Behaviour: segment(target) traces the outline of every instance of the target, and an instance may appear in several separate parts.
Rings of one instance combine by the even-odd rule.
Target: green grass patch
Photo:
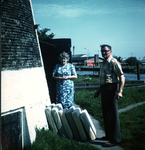
[[[88,143],[83,143],[70,139],[60,137],[52,132],[51,130],[36,129],[36,139],[32,144],[32,145],[25,148],[25,150],[68,150],[66,149],[71,150],[99,150],[99,149],[93,146]]]
[[[92,115],[98,120],[99,120],[102,126],[103,126],[102,112],[101,103],[101,96],[100,96],[97,98],[95,98],[93,97],[95,92],[96,92],[95,90],[91,91],[87,90],[78,90],[80,91],[76,91],[74,96],[74,100],[76,104],[80,105],[82,109],[87,109],[88,112]],[[123,97],[122,98],[118,100],[118,109],[120,109],[129,106],[129,105],[144,101],[145,93],[145,86],[141,86],[143,87],[128,87],[124,88],[123,95]]]
[[[97,98],[95,98],[93,97],[95,92],[96,92],[95,90],[89,91],[91,90],[80,90],[75,92],[74,99],[75,103],[81,105],[82,108],[85,109],[86,109],[91,113],[93,112],[93,108],[96,108],[96,111],[100,109],[101,109],[101,96],[100,96]],[[123,96],[122,98],[118,100],[118,108],[120,109],[130,105],[133,104],[140,102],[145,101],[144,96],[145,98],[145,86],[141,86],[139,87],[125,87],[123,92]],[[95,113],[91,114],[94,115],[94,114]]]
[[[77,79],[74,80],[75,83],[79,83],[90,82],[99,82],[99,77],[96,75],[78,75]]]
[[[83,109],[85,109],[93,116],[102,123],[103,122],[102,115],[101,102],[101,98],[100,96],[97,98],[92,97],[94,96],[95,90],[91,91],[87,90],[78,90],[80,91],[76,91],[74,96],[74,100],[76,104],[81,105],[79,106]]]
[[[118,100],[118,105],[119,109],[123,108],[129,105],[144,101],[145,101],[145,86],[141,86],[139,87],[125,87],[123,92],[123,96],[122,98]]]
[[[121,113],[119,114],[122,138],[121,146],[126,150],[145,150],[145,114],[144,112],[145,108],[145,104],[140,106],[139,106],[126,112]]]
[[[80,83],[91,82],[99,82],[99,76],[97,75],[77,75],[77,79],[74,79],[75,84],[76,83]],[[128,80],[130,79],[126,79],[126,81]]]
[[[145,109],[145,105],[141,105],[126,112],[119,114],[120,118],[121,131],[122,137],[122,141],[121,146],[126,150],[144,150],[145,148],[145,115],[144,111]],[[94,96],[95,91],[81,90],[75,92],[75,103],[81,105],[79,106],[83,109],[87,109],[88,112],[92,115],[99,121],[100,121],[101,126],[104,127],[102,115],[101,100],[101,96],[100,96],[97,98],[92,97]],[[118,105],[119,109],[123,108],[132,104],[134,104],[140,102],[145,101],[144,96],[145,98],[145,86],[141,86],[143,87],[128,87],[124,88],[123,94],[123,98],[119,99],[118,101]]]
[[[145,114],[144,116],[145,105],[141,105],[143,106],[138,106],[138,107],[123,113],[119,114],[122,138],[121,146],[126,150],[133,150],[137,149],[141,150],[145,149],[144,142],[145,144]],[[56,135],[50,130],[48,130],[36,129],[36,139],[32,144],[32,145],[24,149],[27,150],[63,150],[67,149],[72,150],[87,150],[91,149],[92,150],[97,150],[99,149],[93,146],[88,143],[82,143],[78,141],[76,141],[72,139],[62,138]],[[97,99],[93,97],[96,91],[80,90],[82,91],[76,91],[74,97],[75,95],[75,104],[79,104],[82,109],[85,109],[99,121],[103,127],[102,111],[101,106],[101,97],[100,95]],[[126,87],[128,88],[124,88],[123,94],[123,98],[121,98],[118,102],[119,109],[127,106],[133,104],[143,101],[144,101],[145,93],[145,87]]]

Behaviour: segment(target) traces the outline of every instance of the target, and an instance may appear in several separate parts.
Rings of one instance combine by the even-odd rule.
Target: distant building
[[[103,58],[98,57],[98,55],[90,56],[85,55],[87,54],[78,54],[76,55],[72,55],[72,63],[76,66],[82,66],[86,65],[91,66],[96,65],[94,66],[101,64],[99,63],[103,61]]]

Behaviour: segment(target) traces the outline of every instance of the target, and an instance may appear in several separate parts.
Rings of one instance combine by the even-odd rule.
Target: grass
[[[103,126],[102,112],[101,107],[101,96],[97,97],[99,98],[94,98],[93,96],[96,91],[95,90],[91,91],[85,90],[78,90],[80,91],[76,91],[74,96],[75,102],[76,103],[82,107],[82,109],[87,109],[88,112],[92,115],[98,120],[99,120],[102,126]],[[130,105],[133,104],[144,101],[145,93],[145,88],[144,86],[142,87],[130,87],[124,88],[123,95],[123,97],[122,98],[118,100],[118,109],[120,109]]]
[[[99,150],[99,149],[93,146],[88,143],[83,143],[70,139],[60,137],[52,132],[51,130],[47,130],[39,129],[36,128],[36,139],[31,146],[26,147],[25,150],[68,150],[66,149],[73,150]]]
[[[74,80],[75,83],[81,83],[84,82],[82,83],[87,82],[99,82],[99,76],[97,75],[77,75],[77,79]],[[127,78],[127,80],[128,80],[128,79]]]
[[[145,99],[144,100],[145,94],[145,86],[141,86],[139,87],[125,87],[123,92],[123,96],[119,101],[118,99],[118,103],[119,109],[123,108],[129,105],[144,101]]]
[[[136,108],[133,109],[123,113],[119,114],[122,138],[121,146],[126,150],[141,150],[145,149],[145,114],[144,116],[145,105],[141,105]],[[63,150],[67,149],[72,150],[90,150],[88,149],[94,150],[98,150],[98,148],[94,147],[88,143],[82,143],[77,141],[59,137],[59,136],[55,135],[52,131],[48,130],[36,129],[36,140],[32,143],[33,144],[25,149],[26,150]],[[87,109],[88,112],[98,120],[99,120],[103,128],[103,122],[101,104],[101,99],[100,95],[98,98],[93,98],[93,96],[96,91],[79,90],[81,91],[76,91],[74,96],[75,98],[75,103],[81,105],[79,106],[83,109]],[[118,105],[119,109],[123,108],[132,104],[138,103],[139,102],[144,101],[145,93],[145,87],[126,87],[128,88],[124,88],[123,94],[123,98],[119,99],[118,101]],[[73,81],[77,83],[86,82],[98,82],[98,78],[95,76],[79,76],[78,74],[78,78]],[[91,78],[91,80],[87,79],[85,78]]]
[[[122,142],[121,146],[126,150],[134,150],[139,149],[141,150],[145,149],[145,114],[144,116],[145,105],[142,105],[135,108],[124,113],[119,114],[120,120],[121,131],[122,137]],[[82,109],[87,109],[88,112],[92,115],[98,120],[99,120],[102,127],[104,126],[103,122],[101,104],[101,99],[100,95],[98,98],[93,98],[95,91],[92,91],[82,90],[80,91],[76,91],[75,94],[75,103],[80,105]],[[143,86],[141,87],[130,87],[124,88],[123,94],[123,98],[119,99],[118,101],[118,105],[119,109],[123,108],[132,104],[133,104],[144,101],[145,93],[145,87]]]
[[[132,104],[133,104],[144,101],[145,93],[145,88],[144,86],[140,87],[142,86],[138,87],[124,87],[123,96],[122,98],[118,100],[118,105],[119,109],[123,108]],[[98,98],[93,98],[93,96],[96,91],[94,90],[90,91],[84,90],[79,90],[81,91],[76,91],[74,97],[75,95],[75,102],[80,105],[81,105],[81,107],[85,108],[92,111],[92,109],[95,105],[96,108],[98,106],[100,108],[101,99],[100,95]],[[98,82],[99,80],[98,76],[88,75],[90,76],[86,75],[82,76],[83,75],[78,75],[78,78],[74,80],[75,83],[88,82],[88,80],[85,79],[87,78],[91,78],[91,80],[89,80],[89,82]]]
[[[78,90],[80,91],[76,91],[74,96],[74,100],[76,104],[81,105],[79,106],[83,109],[85,109],[93,116],[102,123],[100,124],[103,125],[102,113],[101,106],[101,99],[100,95],[98,98],[95,98],[93,97],[95,92],[93,89],[93,91],[85,90]]]
[[[99,80],[98,76],[96,75],[79,75],[76,77],[78,78],[73,81],[76,83],[89,82],[98,82]]]
[[[145,104],[144,104],[126,112],[119,114],[120,120],[121,131],[122,135],[122,139],[121,146],[126,150],[145,150],[145,116],[144,112],[145,108]]]

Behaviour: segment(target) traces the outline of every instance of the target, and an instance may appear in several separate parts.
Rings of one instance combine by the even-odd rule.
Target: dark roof
[[[94,58],[94,56],[90,56],[86,57],[72,57],[72,62],[75,61],[85,61],[85,60]],[[103,60],[103,58],[99,57],[99,59]]]
[[[95,57],[93,56],[89,56],[87,57],[72,57],[72,61],[78,61],[90,59]]]
[[[75,54],[77,55],[72,55],[72,58],[77,57],[85,57],[83,56],[87,54]]]
[[[71,46],[71,39],[69,38],[60,38],[56,39],[52,39],[42,40],[44,41],[40,40],[40,43],[43,43],[54,46],[61,45],[69,45],[70,48]]]

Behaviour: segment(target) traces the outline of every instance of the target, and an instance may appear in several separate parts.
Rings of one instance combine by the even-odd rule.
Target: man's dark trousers
[[[118,89],[118,84],[116,83],[106,83],[108,84],[101,85],[101,94],[102,106],[102,110],[104,122],[106,136],[112,144],[113,143],[117,143],[121,142],[120,124],[119,122],[118,109],[118,105],[116,97]]]

